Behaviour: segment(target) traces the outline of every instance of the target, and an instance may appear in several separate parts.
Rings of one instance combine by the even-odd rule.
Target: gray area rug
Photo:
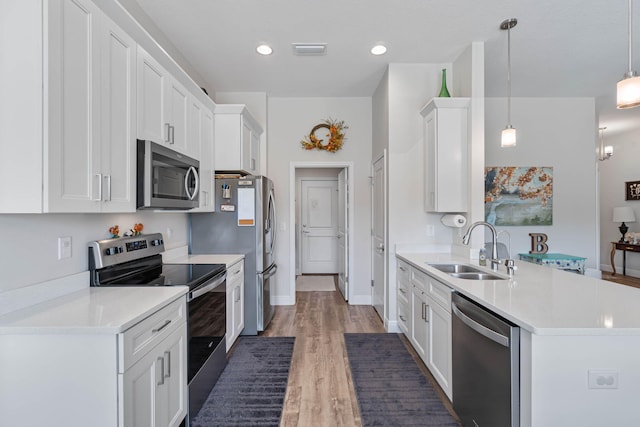
[[[458,423],[449,413],[431,385],[414,361],[397,334],[381,333],[344,333],[346,348],[361,415],[363,427],[374,426],[425,426],[434,427],[447,426],[457,427]]]
[[[228,363],[206,401],[196,416],[191,421],[191,427],[237,426],[279,426],[284,402],[295,338],[291,337],[258,337],[240,336]]]

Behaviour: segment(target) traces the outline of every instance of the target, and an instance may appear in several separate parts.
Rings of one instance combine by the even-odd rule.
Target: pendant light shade
[[[500,25],[500,29],[507,30],[508,40],[507,72],[507,124],[501,135],[501,147],[506,148],[511,147],[515,147],[517,142],[516,133],[516,129],[511,124],[511,61],[510,32],[511,28],[517,25],[517,18],[511,18],[503,21]]]
[[[516,146],[516,129],[509,125],[502,130],[501,141],[501,147],[505,148],[514,147]]]
[[[628,0],[628,61],[629,65],[628,70],[624,75],[622,80],[617,83],[617,109],[626,109],[640,106],[640,78],[635,71],[632,70],[632,0]]]

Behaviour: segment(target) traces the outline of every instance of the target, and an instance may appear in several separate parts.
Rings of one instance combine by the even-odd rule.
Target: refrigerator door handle
[[[273,253],[275,246],[277,231],[277,222],[275,206],[275,200],[273,190],[269,190],[269,195],[268,206],[272,213],[273,218],[269,218],[268,221],[270,226],[270,230],[272,233],[271,246],[268,252]]]
[[[274,276],[277,270],[277,265],[274,264],[274,265],[267,270],[261,273],[258,274],[261,276],[262,276],[263,280],[269,279],[270,277]]]

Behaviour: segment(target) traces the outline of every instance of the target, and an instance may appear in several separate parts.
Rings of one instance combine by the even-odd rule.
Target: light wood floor
[[[277,306],[274,317],[263,336],[296,336],[289,379],[281,423],[281,427],[305,426],[324,427],[352,426],[358,427],[362,425],[345,349],[343,332],[385,332],[382,322],[377,314],[371,306],[348,306],[337,289],[333,292],[296,292],[296,306]],[[445,402],[450,412],[452,412],[450,404],[408,342],[404,339],[405,344],[416,361]]]
[[[629,276],[622,275],[621,273],[617,273],[616,275],[612,275],[612,273],[602,271],[602,279],[629,286],[637,288],[640,288],[640,278]]]

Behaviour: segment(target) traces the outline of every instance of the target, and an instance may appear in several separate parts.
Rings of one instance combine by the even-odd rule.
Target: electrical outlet
[[[67,258],[71,258],[72,248],[72,242],[70,236],[58,237],[58,260],[66,259]]]
[[[618,371],[614,370],[588,370],[588,389],[618,389]]]
[[[426,231],[426,235],[429,237],[431,237],[435,235],[435,226],[432,224],[427,224]]]

